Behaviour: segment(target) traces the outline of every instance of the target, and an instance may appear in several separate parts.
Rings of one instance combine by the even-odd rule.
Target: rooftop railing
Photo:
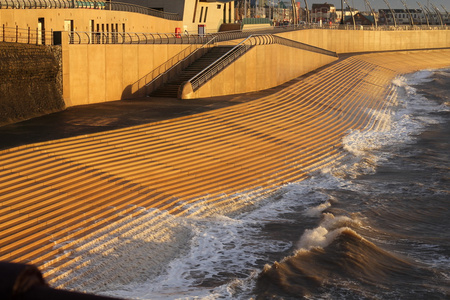
[[[0,9],[73,9],[78,8],[107,10],[131,12],[143,14],[171,20],[179,21],[183,19],[177,13],[171,13],[127,3],[104,1],[90,1],[68,0],[0,0]]]

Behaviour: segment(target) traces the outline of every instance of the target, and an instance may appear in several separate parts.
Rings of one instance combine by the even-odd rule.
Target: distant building
[[[355,23],[355,25],[357,25],[370,26],[375,24],[375,21],[373,16],[365,15],[359,12],[351,16],[346,16],[344,20],[344,24],[349,24],[353,25]],[[354,19],[354,23],[353,22]]]
[[[333,4],[329,4],[325,2],[326,3],[320,4],[313,4],[311,10],[311,20],[316,23],[319,22],[325,23],[332,22],[332,23],[336,22],[337,17],[336,10],[335,6]]]
[[[392,13],[390,9],[379,9],[379,25],[394,25],[394,20],[393,15],[396,21],[397,25],[407,24],[411,24],[411,16],[413,20],[413,24],[419,25],[422,24],[426,24],[426,20],[425,16],[422,11],[423,10],[417,9],[409,9],[409,11],[405,9],[392,9],[392,11]]]
[[[159,10],[166,12],[177,13],[182,17],[183,25],[182,31],[196,32],[200,26],[209,32],[217,32],[223,23],[234,23],[235,19],[234,14],[234,0],[149,0],[121,0],[120,2],[133,4]]]

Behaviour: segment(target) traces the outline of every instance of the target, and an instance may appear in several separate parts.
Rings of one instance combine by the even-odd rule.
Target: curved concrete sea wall
[[[67,106],[127,99],[132,93],[127,88],[158,66],[188,45],[63,45],[64,92],[64,98]],[[213,78],[203,87],[187,98],[202,97],[210,97],[229,94],[241,93],[270,88],[307,73],[317,68],[332,62],[334,58],[302,50],[279,45],[267,45],[256,47],[237,60]],[[277,34],[283,37],[328,50],[339,53],[344,53],[445,48],[450,47],[450,30],[420,30],[382,31],[345,30],[309,29]]]
[[[254,47],[194,92],[186,95],[183,99],[201,98],[252,92],[266,89],[274,87],[337,60],[337,57],[330,56],[286,46],[275,44],[269,45],[262,45]]]
[[[67,106],[72,106],[104,102],[125,99],[129,99],[131,96],[136,97],[137,91],[131,90],[129,87],[156,68],[181,51],[190,45],[148,45],[144,44],[124,45],[109,45],[105,44],[97,45],[88,44],[82,45],[72,45],[64,44],[63,48],[64,98]],[[140,95],[145,97],[145,94]]]
[[[278,34],[280,36],[329,50],[339,53],[351,53],[385,51],[412,50],[425,49],[450,48],[450,30],[399,30],[385,31],[363,30],[338,30],[316,29],[295,31]]]
[[[23,146],[6,150],[0,152],[0,260],[32,263],[39,266],[52,286],[97,292],[122,284],[144,281],[164,270],[165,263],[178,256],[189,238],[189,231],[182,225],[185,218],[204,218],[216,214],[229,215],[254,208],[264,195],[275,191],[284,184],[305,179],[314,171],[326,167],[338,166],[346,154],[341,141],[350,129],[383,131],[389,124],[385,116],[396,102],[395,90],[390,83],[396,76],[426,68],[450,67],[450,50],[437,50],[356,55],[344,58],[306,77],[298,79],[278,91],[248,102],[198,114],[118,130]]]

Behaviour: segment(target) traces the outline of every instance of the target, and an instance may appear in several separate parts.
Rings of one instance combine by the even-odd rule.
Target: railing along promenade
[[[234,31],[202,34],[180,33],[153,33],[131,32],[67,32],[70,43],[75,44],[203,44],[215,36],[217,42],[236,39],[243,39],[255,34],[275,34],[289,31],[293,31],[309,29],[347,30],[380,31],[400,31],[423,30],[449,30],[449,26],[432,25],[410,26],[406,25],[402,26],[393,26],[385,25],[376,27],[370,26],[334,25],[318,26],[314,24],[308,24],[297,26],[281,26],[277,27]],[[0,30],[0,42],[11,42],[33,44],[45,44],[49,45],[53,44],[53,30],[42,31],[37,28],[31,28],[7,27],[3,24]]]
[[[147,15],[166,19],[179,21],[182,20],[181,16],[175,13],[164,12],[159,10],[127,3],[99,1],[85,1],[63,0],[0,0],[0,9],[78,9],[82,8],[87,9],[94,9],[118,11],[133,12]]]

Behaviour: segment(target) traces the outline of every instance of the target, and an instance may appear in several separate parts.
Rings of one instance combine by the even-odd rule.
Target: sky
[[[433,4],[439,9],[441,13],[445,13],[441,5],[443,5],[450,14],[450,0],[404,0],[409,8],[420,8],[417,2],[418,2],[423,6],[427,6],[431,9],[432,8],[431,4]],[[370,9],[365,5],[365,0],[346,0],[350,6],[357,9],[361,11],[365,11]],[[311,7],[315,3],[324,3],[326,2],[335,5],[336,9],[341,9],[341,0],[307,0],[308,6]],[[383,9],[387,9],[387,6],[383,0],[368,0],[370,4],[374,10]],[[392,9],[403,9],[404,7],[401,0],[387,0],[387,1]],[[304,7],[304,0],[296,0],[296,2],[300,2],[302,7]],[[345,1],[344,4],[345,7]]]

